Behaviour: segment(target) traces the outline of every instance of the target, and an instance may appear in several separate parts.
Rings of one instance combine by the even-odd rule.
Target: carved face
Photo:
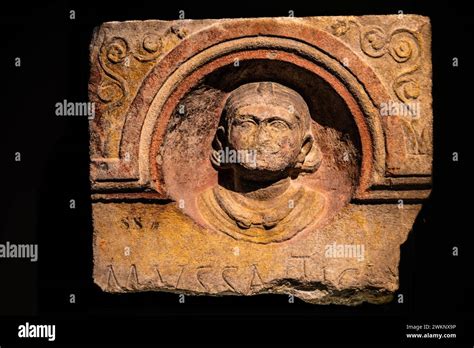
[[[227,132],[228,136],[228,144],[230,148],[239,151],[243,151],[254,152],[254,162],[245,162],[239,164],[247,169],[263,170],[273,172],[278,172],[294,166],[302,149],[303,134],[301,122],[295,114],[293,106],[283,102],[279,105],[275,103],[267,104],[260,101],[253,104],[245,105],[234,110],[232,114],[228,115],[229,119]]]

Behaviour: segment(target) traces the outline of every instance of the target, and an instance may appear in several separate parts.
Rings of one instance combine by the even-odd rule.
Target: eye
[[[289,127],[286,122],[279,120],[275,120],[271,122],[270,121],[270,126],[273,128],[280,130],[284,130],[289,128]]]
[[[254,121],[250,120],[240,120],[236,122],[236,124],[238,127],[246,129],[254,127],[256,125]]]

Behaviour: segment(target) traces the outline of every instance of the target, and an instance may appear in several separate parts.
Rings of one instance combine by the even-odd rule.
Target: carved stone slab
[[[90,100],[95,103],[96,117],[90,121],[91,176],[94,228],[94,281],[106,292],[163,291],[199,295],[250,295],[264,293],[290,294],[312,303],[357,304],[366,301],[374,303],[388,302],[398,288],[398,268],[401,244],[405,241],[422,204],[430,194],[432,153],[431,32],[428,17],[406,15],[396,16],[328,17],[108,22],[96,30],[90,49],[91,71],[89,90]]]

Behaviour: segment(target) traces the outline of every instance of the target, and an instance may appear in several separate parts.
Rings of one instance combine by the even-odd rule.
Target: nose
[[[258,128],[257,138],[257,142],[260,144],[264,144],[268,143],[271,139],[271,135],[267,128],[265,124],[260,124]]]

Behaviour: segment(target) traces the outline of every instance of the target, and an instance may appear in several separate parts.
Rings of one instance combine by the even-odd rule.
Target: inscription
[[[238,267],[234,266],[225,266],[221,274],[222,278],[226,284],[232,291],[237,292],[236,288],[235,287],[232,283],[231,276],[231,274],[236,272],[237,270],[238,272]]]
[[[296,256],[292,255],[288,260],[287,267],[287,276],[301,279],[307,279],[308,275],[308,267],[307,262],[310,258],[311,257],[306,255],[304,256]]]
[[[127,282],[127,286],[130,288],[135,289],[139,288],[140,284],[139,285],[137,270],[135,265],[132,265],[130,269],[130,271]]]
[[[113,292],[128,290],[141,290],[151,285],[157,287],[171,289],[187,289],[194,280],[205,292],[212,293],[229,290],[235,293],[251,294],[262,290],[266,285],[257,264],[250,264],[243,272],[239,272],[239,266],[232,266],[216,267],[212,265],[206,265],[194,267],[188,267],[188,265],[180,265],[172,271],[168,269],[163,276],[163,267],[156,265],[151,268],[153,280],[143,284],[139,282],[138,270],[136,264],[131,264],[127,278],[122,282],[117,279],[113,265],[106,267],[107,290]],[[292,255],[287,260],[286,277],[295,279],[306,280],[314,278],[315,263],[311,255]],[[360,272],[359,268],[347,268],[337,274],[332,275],[326,271],[326,266],[317,267],[323,283],[329,282],[342,286],[349,285]],[[239,286],[245,278],[247,280],[239,290]],[[171,282],[173,278],[177,280]]]
[[[115,275],[112,264],[107,267],[107,290],[110,291],[119,291],[122,289],[121,288]]]
[[[209,287],[206,283],[204,279],[206,274],[209,273],[210,269],[212,269],[212,266],[201,266],[197,268],[196,277],[199,283],[204,289],[207,292],[209,292]]]
[[[257,265],[253,264],[255,265],[252,265],[252,277],[249,286],[249,292],[257,290],[264,286],[264,283],[261,276],[258,271]]]
[[[141,229],[149,228],[155,230],[159,228],[159,222],[154,220],[145,222],[143,218],[139,216],[135,216],[137,217],[125,217],[120,220],[120,225],[123,229],[127,230],[136,229],[143,230]]]
[[[349,285],[354,282],[352,278],[357,276],[359,274],[359,270],[354,268],[349,268],[342,271],[337,278],[337,284],[340,286],[345,286]]]

